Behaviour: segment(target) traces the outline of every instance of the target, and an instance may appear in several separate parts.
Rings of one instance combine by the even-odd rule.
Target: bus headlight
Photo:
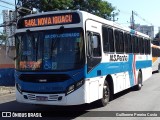
[[[68,94],[74,91],[75,85],[72,85],[68,87],[67,94]]]
[[[79,81],[74,84],[70,85],[67,89],[66,94],[67,95],[79,88],[84,84],[84,79],[83,79]]]
[[[81,80],[76,83],[76,88],[77,88],[81,87],[84,83],[84,80]]]

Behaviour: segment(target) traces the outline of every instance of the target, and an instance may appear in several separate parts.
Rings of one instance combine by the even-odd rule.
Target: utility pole
[[[15,16],[16,20],[15,20],[17,23],[17,1],[15,0]]]
[[[115,16],[119,14],[117,13],[112,12],[114,13],[112,14],[111,15],[113,19],[111,20],[114,22],[118,20],[118,17],[117,20],[115,20]]]
[[[135,29],[134,16],[134,11],[132,9],[132,13],[131,22],[131,29],[135,30],[133,29]]]
[[[115,15],[114,11],[112,15],[113,17],[113,23],[115,20]]]

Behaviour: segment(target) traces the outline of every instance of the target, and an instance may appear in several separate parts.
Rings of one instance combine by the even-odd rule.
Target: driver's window
[[[101,48],[100,45],[101,47],[100,42],[100,36],[97,34],[93,34],[91,37],[91,43],[92,47],[93,57],[101,57]]]

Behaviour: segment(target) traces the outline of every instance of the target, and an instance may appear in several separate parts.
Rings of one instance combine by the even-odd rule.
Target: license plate
[[[48,97],[44,96],[36,96],[36,100],[39,101],[48,101]]]

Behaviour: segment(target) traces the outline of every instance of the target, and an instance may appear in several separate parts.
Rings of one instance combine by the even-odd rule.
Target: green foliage
[[[39,9],[41,10],[39,11],[46,11],[44,12],[48,11],[63,10],[70,9],[68,8],[72,7],[72,0],[41,0],[41,5]]]
[[[7,36],[6,34],[0,33],[0,40],[6,40]]]
[[[7,35],[3,33],[0,32],[0,45],[4,44],[7,38]]]
[[[28,9],[36,8],[40,11],[44,11],[45,12],[49,11],[62,10],[72,9],[73,10],[78,9],[89,12],[93,14],[97,15],[104,18],[109,18],[111,16],[111,12],[116,9],[111,5],[111,4],[106,1],[102,0],[28,0],[26,3],[26,0],[20,0],[23,4],[22,3],[23,7],[30,8]]]
[[[112,7],[112,5],[106,1],[100,0],[74,0],[75,4],[74,3],[73,9],[77,9],[76,8],[75,6],[79,5],[81,11],[82,10],[83,10],[91,13],[104,18],[110,17],[111,12],[116,8]]]

